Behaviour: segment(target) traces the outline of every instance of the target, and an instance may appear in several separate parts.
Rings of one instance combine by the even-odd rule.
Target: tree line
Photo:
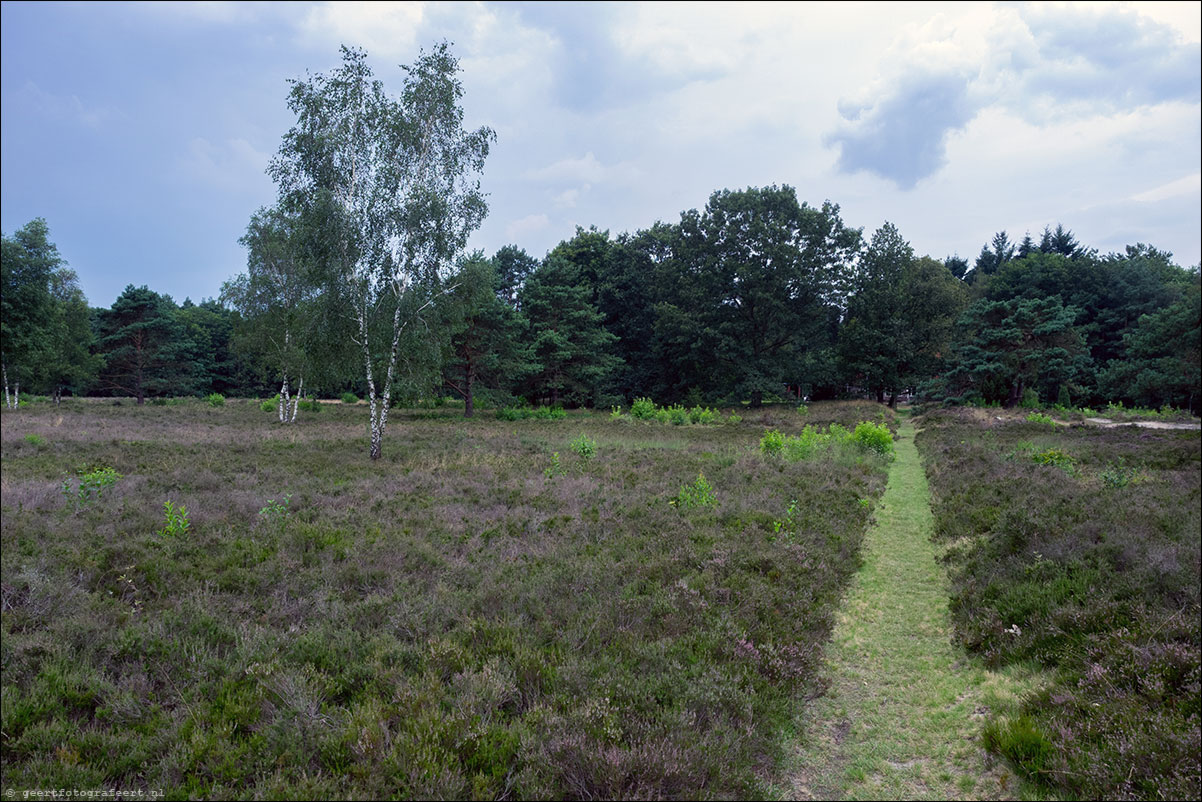
[[[1170,254],[1140,243],[1102,256],[1060,225],[1016,242],[1000,231],[975,259],[921,257],[889,222],[869,236],[843,222],[838,204],[809,205],[789,185],[714,191],[704,208],[629,234],[582,227],[540,259],[511,244],[490,255],[462,251],[488,210],[478,181],[494,135],[490,129],[464,130],[457,62],[443,43],[408,66],[403,92],[393,98],[372,75],[362,51],[345,48],[340,69],[293,82],[288,102],[296,118],[269,170],[279,189],[277,203],[254,214],[241,241],[248,253],[247,269],[224,284],[218,298],[180,304],[145,287],[128,287],[109,309],[90,308],[40,218],[3,240],[3,362],[5,391],[131,396],[191,395],[280,396],[280,420],[296,420],[294,396],[352,391],[370,400],[373,458],[377,455],[391,405],[455,393],[471,416],[479,402],[609,407],[641,397],[690,404],[870,395],[890,404],[906,393],[951,403],[1023,403],[1170,405],[1198,412],[1200,376],[1199,271],[1174,265]]]

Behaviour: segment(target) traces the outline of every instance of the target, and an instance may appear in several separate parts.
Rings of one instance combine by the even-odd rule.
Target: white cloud
[[[1194,173],[1148,190],[1131,196],[1131,200],[1143,202],[1154,202],[1190,194],[1197,195],[1202,192],[1202,173]]]
[[[546,214],[539,213],[527,216],[509,223],[505,228],[506,237],[512,242],[520,242],[523,238],[532,234],[536,234],[549,226],[550,222]]]
[[[114,112],[109,108],[86,105],[76,94],[58,95],[42,90],[34,81],[26,81],[20,92],[20,99],[33,113],[61,121],[65,120],[94,129],[99,127],[115,116]]]
[[[221,189],[238,191],[259,190],[265,185],[270,186],[270,180],[264,175],[269,159],[268,154],[259,151],[245,139],[238,138],[226,140],[223,144],[215,144],[204,137],[195,137],[188,142],[187,153],[178,160],[177,173],[187,181],[204,183]]]
[[[364,48],[370,56],[390,59],[408,59],[415,49],[418,30],[424,20],[426,5],[419,2],[394,3],[378,2],[328,2],[312,6],[298,23],[298,30],[301,40],[308,45],[328,49],[343,45]]]

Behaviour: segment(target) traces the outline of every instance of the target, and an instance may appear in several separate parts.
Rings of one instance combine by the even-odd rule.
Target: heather
[[[952,584],[952,612],[958,640],[993,666],[1033,663],[1054,672],[1050,686],[1027,699],[1021,713],[994,718],[985,729],[986,746],[1009,759],[1028,776],[1072,797],[1157,799],[1199,797],[1200,653],[1199,617],[1200,481],[1198,432],[1056,425],[947,409],[926,415],[919,439],[932,487],[936,538],[946,545]]]
[[[642,426],[581,410],[546,420],[462,419],[462,407],[395,410],[380,460],[367,459],[364,409],[335,403],[296,425],[281,425],[254,400],[158,406],[73,401],[4,411],[2,483],[3,768],[6,786],[159,789],[174,797],[722,798],[764,795],[785,751],[784,734],[805,700],[822,690],[815,672],[842,592],[859,563],[859,546],[888,463],[872,450],[832,450],[794,461],[766,458],[758,449],[766,429],[797,436],[806,425],[848,428],[879,416],[873,403],[813,404],[804,418],[793,408],[740,409],[741,424]]]

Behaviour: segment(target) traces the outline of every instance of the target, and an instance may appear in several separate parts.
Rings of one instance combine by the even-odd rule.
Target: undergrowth
[[[1200,440],[1198,432],[1049,427],[1039,421],[986,426],[954,410],[927,415],[918,442],[926,461],[933,494],[937,537],[947,542],[953,587],[952,609],[960,642],[995,666],[1033,661],[1055,672],[1056,682],[1026,703],[1021,715],[992,722],[986,730],[986,747],[1006,757],[1030,777],[1074,798],[1195,798],[1199,797],[1200,656]]]
[[[455,409],[395,409],[381,460],[370,462],[363,446],[364,407],[337,403],[289,428],[272,426],[257,404],[228,401],[222,406],[41,405],[20,411],[20,428],[5,418],[0,509],[4,786],[12,789],[105,788],[130,797],[147,788],[186,798],[752,798],[764,795],[798,706],[817,692],[815,671],[839,601],[855,569],[872,499],[884,490],[883,463],[825,455],[798,462],[764,460],[755,450],[765,427],[795,435],[800,423],[796,410],[743,410],[744,426],[635,427],[577,413],[544,421],[464,420]],[[110,467],[121,476],[94,504],[63,504],[61,478],[81,465]],[[813,403],[806,421],[854,426],[866,407]],[[565,455],[553,482],[544,476],[551,455]],[[773,526],[792,500],[787,538]]]

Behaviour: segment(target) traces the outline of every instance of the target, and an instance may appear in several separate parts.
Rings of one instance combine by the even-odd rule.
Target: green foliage
[[[551,456],[549,465],[544,471],[544,476],[548,479],[552,479],[567,474],[561,463],[559,452],[555,451]]]
[[[1011,720],[995,720],[988,723],[983,732],[983,738],[986,748],[1010,759],[1023,775],[1031,779],[1049,779],[1048,771],[1055,750],[1053,745],[1043,734],[1034,720],[1027,716],[1021,716]]]
[[[317,399],[300,399],[297,403],[299,410],[314,413],[318,413],[322,411],[323,406]]]
[[[779,539],[786,541],[791,541],[796,534],[797,524],[796,518],[797,512],[797,501],[793,500],[787,508],[783,519],[776,519],[772,521],[773,534],[768,540],[773,541]]]
[[[1053,448],[1038,452],[1032,455],[1032,459],[1036,464],[1043,465],[1048,465],[1059,468],[1063,470],[1070,475],[1076,475],[1077,471],[1076,461],[1072,456],[1061,450]]]
[[[868,422],[860,422],[856,427],[850,440],[860,447],[884,456],[892,455],[894,451],[893,437],[888,427],[883,424]]]
[[[776,430],[768,430],[762,437],[760,441],[760,450],[764,455],[772,457],[779,456],[783,453],[786,443],[786,436]]]
[[[219,393],[211,393],[206,398],[206,402],[212,407],[219,407],[225,405],[225,397]]]
[[[586,434],[581,434],[570,443],[570,449],[579,456],[582,461],[586,463],[590,461],[595,457],[597,450],[597,442]]]
[[[669,504],[680,509],[689,509],[715,506],[717,502],[713,489],[703,473],[699,473],[696,479],[692,484],[682,485],[677,495],[669,500]]]
[[[290,512],[289,507],[292,494],[284,494],[282,501],[278,502],[270,498],[267,503],[258,513],[260,517],[266,524],[282,533],[286,527]]]
[[[728,418],[726,422],[730,424],[737,424],[742,422],[743,418],[736,413],[732,412]]]
[[[46,439],[35,433],[25,434],[24,441],[36,447],[46,444]]]
[[[1193,798],[1200,766],[1197,739],[1199,643],[1198,509],[1202,508],[1198,432],[1150,432],[1124,428],[1060,427],[1034,435],[1024,424],[982,427],[972,417],[948,413],[929,413],[919,439],[933,493],[937,537],[950,543],[952,610],[958,640],[992,666],[1032,662],[1047,671],[1048,687],[1022,702],[1020,714],[992,722],[985,743],[1064,798]]]
[[[1038,412],[1032,412],[1027,415],[1025,419],[1027,422],[1038,423],[1054,427],[1056,426],[1055,420],[1050,416],[1044,413]]]
[[[358,404],[360,400],[355,394],[348,391],[343,393],[341,396],[342,403],[347,404]]]
[[[165,537],[181,537],[187,534],[191,528],[186,506],[181,504],[177,507],[169,500],[164,503],[164,511],[165,523],[159,534]]]
[[[272,399],[267,399],[260,403],[259,407],[261,412],[273,412],[278,411],[280,401],[280,397],[278,394]]]
[[[1134,467],[1126,463],[1125,458],[1121,457],[1115,462],[1109,464],[1098,473],[1099,478],[1106,487],[1113,488],[1120,488],[1146,480],[1147,476]]]
[[[529,321],[531,335],[530,348],[532,363],[539,367],[530,374],[530,398],[549,398],[554,406],[565,401],[582,404],[593,402],[622,363],[612,352],[616,337],[603,326],[603,317],[593,302],[589,285],[582,279],[580,267],[562,256],[552,253],[543,264],[528,277],[518,294],[522,311]]]
[[[1020,404],[1021,407],[1027,409],[1037,409],[1040,405],[1040,399],[1038,391],[1033,388],[1029,387],[1024,390]]]
[[[76,480],[69,477],[64,479],[61,485],[61,492],[67,500],[78,508],[100,500],[103,496],[105,491],[111,488],[123,477],[113,467],[101,467],[90,470],[82,470],[78,472]]]
[[[567,412],[560,406],[529,407],[525,406],[501,407],[496,412],[498,420],[512,421],[525,420],[560,420],[567,417]]]

